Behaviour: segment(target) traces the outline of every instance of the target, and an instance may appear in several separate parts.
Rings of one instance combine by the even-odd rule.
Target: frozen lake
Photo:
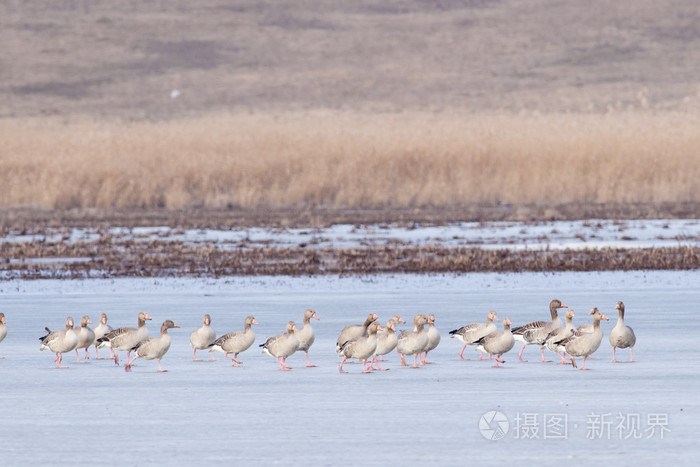
[[[700,355],[694,323],[700,296],[700,271],[530,274],[472,274],[456,276],[378,276],[359,278],[317,277],[312,278],[150,279],[18,281],[0,282],[0,311],[5,313],[10,334],[0,345],[1,440],[3,465],[117,465],[203,465],[220,461],[243,465],[437,464],[446,465],[505,462],[542,465],[611,463],[615,465],[658,464],[672,460],[681,465],[696,465],[699,452],[696,439],[700,423]],[[483,321],[487,311],[494,308],[501,319],[509,315],[515,325],[548,318],[548,302],[557,297],[576,311],[575,325],[589,321],[588,310],[595,305],[609,316],[602,345],[584,371],[539,361],[539,350],[530,346],[525,352],[528,364],[517,361],[518,344],[505,358],[505,369],[495,369],[489,361],[459,361],[460,343],[449,338],[448,331],[470,322]],[[157,373],[156,361],[138,361],[130,374],[106,360],[77,364],[74,352],[63,357],[70,369],[56,370],[53,354],[37,351],[44,327],[62,329],[66,316],[90,315],[94,322],[105,311],[112,326],[134,326],[140,309],[154,317],[147,327],[154,336],[163,320],[171,319],[183,328],[171,330],[172,347],[161,363],[168,373]],[[434,313],[443,342],[428,358],[435,363],[419,369],[400,368],[395,352],[384,365],[392,370],[360,375],[361,365],[346,365],[349,374],[340,375],[333,346],[343,325],[361,322],[370,310],[379,314],[382,324],[396,312],[410,322],[416,313]],[[255,347],[239,356],[245,366],[234,369],[220,353],[218,362],[192,362],[189,335],[209,312],[218,335],[241,329],[244,317],[251,313],[259,322]],[[313,322],[317,337],[309,356],[318,368],[305,368],[303,353],[289,358],[293,371],[280,373],[274,359],[260,353],[257,344],[280,332],[290,318],[299,324],[304,308],[314,308],[322,321]],[[607,335],[618,317],[613,308],[618,299],[626,303],[626,323],[635,329],[638,341],[633,364],[613,364]],[[492,441],[494,423],[480,422],[483,415],[493,411],[506,432],[502,439]],[[627,361],[629,353],[623,349],[617,356]],[[467,350],[465,355],[478,359],[478,353]]]

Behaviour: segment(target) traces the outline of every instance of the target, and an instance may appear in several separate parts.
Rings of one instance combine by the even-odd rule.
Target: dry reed
[[[446,113],[363,114],[319,111],[306,113],[227,115],[175,121],[124,123],[99,123],[10,120],[0,121],[0,207],[25,206],[56,208],[145,208],[298,206],[361,207],[451,206],[470,203],[665,202],[700,201],[700,117],[695,113],[624,112],[607,114],[481,115]]]
[[[74,278],[103,277],[215,277],[239,275],[357,275],[387,273],[463,273],[472,272],[619,271],[659,269],[666,270],[697,270],[700,266],[700,248],[690,247],[631,249],[612,248],[583,250],[485,250],[477,248],[452,248],[439,245],[422,246],[408,245],[351,248],[245,247],[226,249],[211,243],[191,245],[169,240],[138,241],[117,239],[106,235],[97,242],[45,241],[14,243],[0,243],[0,257],[8,259],[0,263],[0,280],[16,278],[28,279],[69,277]]]

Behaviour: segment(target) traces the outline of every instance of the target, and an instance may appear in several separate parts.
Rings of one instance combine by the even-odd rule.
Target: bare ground
[[[79,116],[128,120],[168,119],[236,110],[250,112],[325,108],[377,112],[454,109],[471,110],[604,111],[609,108],[679,108],[690,104],[698,91],[697,65],[700,61],[700,15],[695,0],[612,2],[605,0],[563,3],[554,0],[386,1],[361,0],[351,2],[297,0],[292,2],[262,1],[181,0],[152,2],[95,0],[10,0],[0,3],[0,42],[3,46],[0,68],[0,119],[54,115],[64,118]]]

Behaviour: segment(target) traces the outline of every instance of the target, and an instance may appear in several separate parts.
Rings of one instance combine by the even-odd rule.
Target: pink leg
[[[57,364],[58,368],[67,368],[67,366],[65,366],[61,365],[62,361],[62,354],[60,353],[58,354],[57,355]]]
[[[161,366],[161,359],[158,359],[158,369],[159,367],[158,371],[161,372],[167,372],[167,370],[164,370]]]
[[[217,361],[217,360],[214,356],[214,355],[213,351],[208,352],[210,353],[210,361]]]
[[[79,357],[79,353],[77,349],[75,349],[76,356],[77,358],[77,362],[80,363],[81,363],[81,361]]]
[[[86,360],[90,359],[89,354],[88,348],[85,349],[85,354],[84,359]]]
[[[613,357],[612,362],[617,363],[620,361],[616,360],[616,349],[617,348],[613,347]]]
[[[483,356],[483,352],[480,352],[480,355],[479,360],[485,360],[485,358]]]
[[[138,355],[135,355],[133,359],[129,360],[128,356],[127,358],[127,362],[125,364],[125,371],[130,372],[132,367],[133,362],[138,358]]]
[[[634,348],[630,347],[630,358],[629,362],[636,362],[636,360],[634,360],[633,355],[633,349]]]
[[[196,349],[193,349],[193,361],[202,361],[198,359],[196,357]]]
[[[368,369],[366,366],[366,360],[362,360],[363,368],[362,373],[369,373],[371,369],[371,362],[370,360],[370,365]]]
[[[286,357],[281,357],[277,360],[280,362],[280,371],[291,370],[292,368],[287,365],[286,366],[285,360],[286,362]]]
[[[505,363],[505,361],[500,358],[501,356],[500,354],[494,357],[492,357],[496,360],[496,364],[493,366],[496,368],[500,368],[502,367],[498,364],[501,363]]]
[[[227,354],[226,353],[226,358],[228,358],[232,360],[232,366],[234,366],[235,367],[240,365],[236,363],[238,361],[233,357],[232,357]]]
[[[559,355],[561,360],[558,364],[566,364],[566,365],[570,364],[565,358],[563,354],[561,353],[557,354]]]
[[[413,368],[418,368],[418,363],[417,365],[418,359],[418,354],[414,354],[414,363],[412,367]]]
[[[582,365],[580,369],[583,370],[585,370],[585,363],[587,358],[585,355],[582,360]]]
[[[382,368],[379,364],[379,362],[376,357],[373,359],[373,363],[376,364],[377,368],[377,370],[382,371],[386,371],[390,370],[388,368],[386,369]]]
[[[524,360],[522,357],[523,352],[527,344],[524,344],[521,350],[518,355],[520,361],[523,362],[527,362],[527,360]]]
[[[381,356],[380,356],[378,360],[380,361],[384,361],[383,355]]]
[[[117,352],[112,351],[113,353],[113,357],[115,365],[119,365],[119,361],[118,354]]]
[[[401,358],[401,365],[404,366],[408,366],[408,365],[405,360],[405,356],[403,354],[399,354]]]
[[[461,360],[470,360],[463,357],[463,353],[467,346],[465,343],[461,350],[459,354]]]
[[[343,365],[346,361],[346,357],[345,359],[344,357],[340,364],[339,368],[339,372],[342,373],[348,373],[342,369]]]
[[[551,360],[546,360],[544,354],[544,350],[545,349],[541,348],[541,354],[542,362],[551,362]]]
[[[241,363],[237,358],[237,357],[239,353],[238,352],[234,354],[234,357],[228,357],[230,358],[238,364],[242,364]]]
[[[312,365],[310,361],[308,356],[308,352],[305,352],[305,356],[307,361],[307,367],[316,367],[316,365]]]

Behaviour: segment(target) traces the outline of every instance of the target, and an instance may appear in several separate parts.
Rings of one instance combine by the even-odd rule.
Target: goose
[[[413,368],[418,368],[417,360],[418,356],[426,346],[428,342],[428,337],[427,332],[424,331],[424,325],[428,322],[428,318],[423,314],[417,314],[414,318],[414,330],[405,330],[400,333],[397,339],[397,352],[401,357],[401,364],[404,366],[408,366],[405,360],[405,355],[414,355],[414,361]]]
[[[252,325],[257,325],[259,324],[253,316],[247,316],[244,321],[244,331],[238,331],[230,332],[216,339],[210,346],[210,352],[218,351],[224,353],[227,358],[231,359],[233,366],[238,366],[242,363],[237,359],[238,354],[248,349],[254,342],[255,338],[255,334],[252,329]],[[235,356],[229,356],[232,352]]]
[[[158,359],[158,372],[167,372],[161,366],[161,359],[169,349],[171,344],[171,339],[167,332],[171,328],[181,328],[171,320],[167,320],[162,323],[161,330],[161,335],[158,337],[151,337],[139,342],[136,346],[131,349],[134,353],[133,358],[125,364],[125,371],[130,372],[134,361],[138,358],[142,358],[146,360]]]
[[[4,313],[0,313],[0,342],[2,342],[6,336],[8,331],[7,332],[7,328],[5,324],[6,321]],[[0,360],[1,359],[5,358],[0,356]]]
[[[92,323],[88,315],[82,317],[79,327],[74,328],[74,330],[78,336],[79,342],[75,349],[77,360],[79,364],[81,362],[79,355],[78,349],[85,349],[85,360],[89,359],[89,347],[94,344],[95,338],[95,334],[93,330],[87,326]]]
[[[501,356],[511,350],[514,346],[515,340],[510,328],[512,323],[509,317],[506,317],[503,321],[503,331],[499,332],[495,332],[484,337],[479,341],[477,350],[487,353],[497,361],[494,367],[500,367],[499,363],[505,363],[505,361],[501,359]]]
[[[579,356],[583,357],[581,370],[585,370],[585,362],[588,357],[598,349],[603,337],[603,331],[600,325],[600,320],[608,320],[608,317],[601,313],[597,308],[593,308],[589,314],[593,314],[593,332],[590,333],[577,331],[560,343],[559,349],[563,349],[566,353],[571,358],[572,366],[576,368],[575,356]]]
[[[193,349],[193,361],[202,361],[196,358],[196,351],[201,350],[208,349],[216,339],[216,333],[210,326],[211,322],[211,318],[209,314],[205,314],[203,320],[203,326],[193,331],[190,337],[190,343]],[[210,361],[215,361],[214,355],[212,353]]]
[[[293,321],[289,321],[286,327],[286,332],[272,337],[268,338],[265,343],[259,346],[263,348],[262,352],[266,353],[276,359],[280,365],[279,371],[281,371],[293,369],[285,364],[286,359],[295,352],[299,345],[299,342],[294,332],[298,329]]]
[[[434,314],[430,314],[428,317],[428,327],[427,331],[428,337],[428,342],[423,352],[422,357],[422,363],[425,364],[432,363],[427,361],[427,355],[429,351],[431,351],[437,347],[440,341],[440,334],[438,330],[434,327],[435,319]]]
[[[318,320],[320,320],[316,312],[311,309],[304,310],[303,319],[303,327],[294,333],[299,341],[298,351],[303,351],[305,355],[307,363],[307,367],[316,367],[316,365],[312,365],[308,356],[308,351],[315,339],[314,331],[310,323],[311,318]]]
[[[343,359],[339,366],[339,373],[347,373],[343,368],[343,364],[350,358],[355,358],[360,360],[363,365],[362,373],[368,373],[371,369],[371,360],[368,368],[366,365],[367,359],[375,353],[377,345],[377,331],[381,329],[378,323],[374,322],[367,328],[367,335],[357,337],[345,342],[341,347],[339,354]]]
[[[351,339],[365,335],[370,324],[378,319],[378,315],[374,313],[369,313],[368,317],[363,324],[359,325],[347,325],[342,329],[337,341],[336,352],[339,353],[341,346],[346,342]]]
[[[107,316],[105,313],[101,313],[99,324],[94,328],[95,340],[94,339],[95,352],[95,360],[101,360],[102,358],[98,356],[98,340],[105,335],[113,330],[112,327],[107,324]],[[114,353],[110,347],[111,354],[110,358],[114,359]]]
[[[391,342],[393,342],[393,347],[383,354],[376,352],[376,356],[378,356],[378,361],[384,361],[383,355],[390,352],[395,348],[396,344],[396,336],[395,332],[397,324],[405,324],[405,320],[399,315],[395,315],[387,321],[387,325],[380,330],[377,335],[378,341],[378,348],[380,348],[382,341],[388,339],[388,341],[386,341],[387,345]],[[388,328],[390,322],[394,324],[391,331]]]
[[[108,333],[98,340],[100,347],[110,345],[114,353],[114,364],[119,365],[118,350],[127,351],[127,363],[128,363],[131,351],[134,348],[142,341],[148,338],[148,331],[146,327],[146,321],[152,319],[147,313],[142,311],[138,315],[138,328],[124,327],[119,328]]]
[[[373,366],[376,365],[376,369],[381,371],[388,370],[381,367],[379,363],[382,359],[381,357],[387,354],[395,349],[398,341],[395,331],[397,324],[392,317],[387,323],[386,326],[377,332],[377,344],[370,369],[374,369]],[[380,358],[376,359],[378,355]]]
[[[636,342],[636,337],[631,327],[624,325],[624,317],[625,307],[623,302],[618,301],[615,307],[618,311],[618,320],[616,324],[610,332],[609,337],[609,341],[613,349],[613,358],[612,362],[619,362],[615,357],[616,348],[630,348],[630,358],[629,362],[635,362],[633,355],[633,348]]]
[[[558,351],[559,343],[568,337],[572,335],[575,331],[572,320],[575,314],[573,309],[569,309],[565,316],[565,320],[566,324],[564,328],[557,328],[550,332],[543,345],[551,351],[556,353],[560,356],[561,360],[558,364],[569,364],[569,362],[565,359],[564,354]]]
[[[47,334],[39,339],[42,344],[39,351],[42,351],[48,349],[56,354],[56,358],[55,362],[59,368],[68,368],[61,365],[62,359],[62,354],[74,350],[78,344],[79,339],[73,328],[74,322],[72,317],[68,317],[66,321],[65,330],[53,331],[45,327]]]
[[[391,319],[388,321],[391,321],[395,324],[405,324],[405,320],[399,315],[393,315]]]
[[[521,357],[526,346],[537,344],[541,346],[544,342],[548,334],[553,330],[562,326],[561,321],[558,315],[557,309],[568,307],[559,300],[555,299],[550,302],[551,322],[541,321],[536,321],[517,327],[512,330],[513,337],[518,341],[523,342],[523,346],[518,355],[521,362],[527,362]],[[544,349],[540,348],[541,352],[542,362],[549,362],[545,358],[544,353]]]
[[[487,314],[485,323],[472,323],[455,330],[450,331],[451,338],[455,338],[461,340],[464,344],[459,354],[461,360],[468,360],[463,357],[463,353],[467,346],[468,345],[476,345],[479,340],[488,335],[497,331],[494,321],[498,321],[497,313],[491,309]],[[480,353],[480,357],[479,360],[484,360],[483,353]]]

